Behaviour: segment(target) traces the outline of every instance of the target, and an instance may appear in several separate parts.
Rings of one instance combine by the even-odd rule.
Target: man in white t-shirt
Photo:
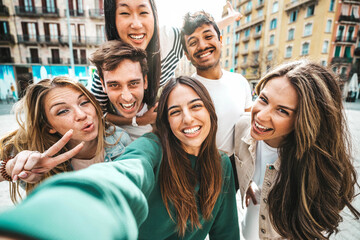
[[[234,127],[242,114],[251,110],[252,100],[250,87],[246,79],[241,75],[223,70],[220,65],[221,49],[222,43],[219,29],[211,16],[202,11],[192,14],[187,14],[184,18],[184,24],[182,28],[182,41],[186,57],[189,59],[196,68],[196,72],[192,77],[198,80],[207,88],[214,103],[218,119],[217,145],[219,149],[227,153],[233,163],[234,143]]]
[[[156,113],[154,110],[155,106],[148,111],[147,104],[146,104],[149,97],[146,91],[148,87],[147,76],[148,70],[145,51],[139,48],[135,48],[128,44],[117,40],[114,40],[103,43],[98,50],[94,52],[91,58],[91,62],[96,66],[104,92],[108,95],[110,101],[107,107],[108,112],[105,115],[106,119],[111,122],[122,127],[127,132],[133,140],[148,132],[152,132],[152,128],[150,124],[143,125],[139,122],[140,118],[146,122],[152,122],[148,119],[156,119]],[[123,118],[118,117],[120,114]]]

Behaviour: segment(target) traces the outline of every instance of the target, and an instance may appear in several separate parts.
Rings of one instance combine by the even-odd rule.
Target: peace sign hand
[[[47,150],[45,152],[41,153],[37,151],[27,151],[29,150],[22,151],[15,156],[13,165],[14,166],[11,174],[13,181],[19,180],[19,178],[26,182],[31,183],[35,183],[41,180],[44,174],[48,172],[55,167],[60,164],[70,159],[79,153],[85,144],[82,142],[72,149],[55,157],[52,157],[61,150],[68,142],[71,139],[73,132],[72,128],[67,132],[66,132],[62,138]]]

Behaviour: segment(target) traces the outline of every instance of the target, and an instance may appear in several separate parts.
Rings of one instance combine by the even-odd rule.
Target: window
[[[260,39],[257,39],[255,42],[255,48],[257,51],[260,47]]]
[[[347,68],[346,67],[342,67],[341,70],[341,75],[345,75],[347,71]]]
[[[225,62],[225,67],[227,68],[229,65],[229,61],[227,59]]]
[[[24,5],[22,6],[26,7],[24,8],[25,12],[32,12],[36,9],[33,7],[33,1],[31,0],[24,0],[23,3]],[[22,5],[21,3],[23,1],[19,1],[20,3],[20,5]]]
[[[59,35],[58,37],[59,30],[58,29],[58,24],[49,24],[49,28],[50,38],[52,40],[54,40],[58,39]]]
[[[237,46],[239,45],[235,46],[235,54],[236,56],[239,51],[239,46]]]
[[[298,14],[298,10],[294,10],[296,11],[292,11],[290,14],[290,23],[292,23],[296,21],[297,19]]]
[[[238,58],[236,57],[234,61],[234,62],[235,67],[238,63]]]
[[[242,75],[246,75],[246,69],[243,69],[242,71]]]
[[[230,33],[230,25],[228,25],[227,28],[227,33]]]
[[[327,20],[326,28],[325,32],[328,33],[330,33],[331,32],[332,20]]]
[[[348,42],[351,42],[353,40],[353,36],[354,28],[353,26],[350,26],[348,30],[347,39]]]
[[[259,17],[263,16],[263,9],[259,9],[261,10],[258,10],[257,15]]]
[[[244,37],[246,38],[250,36],[250,28],[249,28],[245,30]]]
[[[55,13],[56,11],[56,5],[55,0],[46,0],[45,3],[47,5],[43,6],[45,11],[48,13]],[[43,2],[44,4],[44,1]]]
[[[59,53],[59,49],[51,49],[52,62],[50,63],[56,63],[54,64],[59,63],[57,64],[61,63],[61,61]]]
[[[251,11],[252,9],[252,1],[249,1],[246,6],[245,12],[246,11]]]
[[[351,46],[346,46],[345,49],[344,54],[344,58],[351,58]]]
[[[272,19],[270,23],[270,30],[272,30],[276,28],[277,24],[277,19],[275,18],[276,19]]]
[[[230,37],[227,37],[226,40],[226,41],[227,46],[230,42]]]
[[[0,33],[2,36],[10,34],[9,33],[9,25],[7,21],[0,21]]]
[[[255,27],[255,32],[257,33],[261,32],[262,26],[262,24],[258,25]]]
[[[336,46],[335,49],[334,57],[340,57],[341,47],[342,46]]]
[[[332,12],[334,11],[335,1],[336,0],[330,0],[330,2],[329,11]]]
[[[240,37],[240,33],[238,33],[240,32],[236,33],[236,42],[239,42]]]
[[[333,67],[332,69],[334,73],[337,73],[337,67]]]
[[[292,46],[290,46],[286,47],[285,59],[286,58],[290,58],[292,55]]]
[[[302,45],[302,50],[301,55],[308,55],[309,53],[309,43],[305,43],[303,44]]]
[[[359,17],[359,6],[353,6],[351,12],[351,16],[354,18],[358,19]]]
[[[244,56],[243,58],[243,62],[244,64],[247,63],[247,56]]]
[[[327,53],[328,52],[328,48],[329,42],[330,41],[326,40],[323,42],[322,51],[322,53]]]
[[[327,61],[326,60],[322,60],[321,63],[322,66],[327,66]]]
[[[274,13],[278,11],[279,6],[278,2],[274,2],[272,8],[272,13]]]
[[[342,40],[343,36],[344,28],[344,26],[339,26],[336,38],[337,42],[338,41]]]
[[[247,50],[248,50],[248,43],[245,43],[244,45],[244,49]]]
[[[268,53],[267,58],[268,61],[271,61],[273,58],[273,52],[271,49]]]
[[[104,27],[104,25],[96,25],[96,29],[97,43],[100,44],[106,41],[106,37]]]
[[[240,25],[240,20],[238,21],[236,21],[236,26],[239,27]]]
[[[288,40],[293,40],[294,38],[294,29],[290,29],[288,32]]]
[[[269,45],[273,45],[275,40],[275,36],[274,34],[270,35],[269,44]]]
[[[229,56],[229,49],[227,47],[226,52],[226,56]]]
[[[249,16],[246,16],[245,23],[247,23],[251,22],[251,15],[247,15]]]
[[[0,63],[8,63],[13,62],[13,61],[11,57],[11,53],[10,48],[2,48],[1,46],[0,51]]]
[[[312,33],[312,23],[308,23],[305,25],[304,36],[310,36]]]
[[[309,17],[314,15],[315,5],[310,5],[312,6],[308,6],[307,10],[306,17]]]

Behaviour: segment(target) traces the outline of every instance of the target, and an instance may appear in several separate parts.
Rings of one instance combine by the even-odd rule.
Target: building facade
[[[90,55],[99,45],[105,41],[103,2],[102,0],[69,0],[69,5],[67,0],[0,0],[0,99],[5,99],[7,90],[13,85],[16,89],[17,96],[21,97],[26,86],[43,78],[52,77],[60,75],[68,75],[72,76],[76,79],[85,83],[90,79],[91,69],[88,59]],[[69,6],[69,22],[67,20],[67,6]],[[74,68],[71,67],[71,57],[73,57],[74,64]],[[70,44],[72,45],[72,53],[71,51]]]

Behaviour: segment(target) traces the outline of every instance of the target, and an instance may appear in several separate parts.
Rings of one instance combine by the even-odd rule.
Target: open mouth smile
[[[196,127],[187,128],[182,130],[183,133],[185,133],[185,135],[192,135],[196,134],[200,131],[201,127],[200,126],[196,126]]]
[[[272,128],[269,128],[262,125],[255,121],[254,122],[255,130],[257,130],[257,132],[264,133],[262,132],[267,132],[273,130]]]
[[[204,58],[210,55],[214,52],[215,48],[209,48],[201,52],[196,54],[196,57],[202,59],[200,58]]]
[[[146,34],[129,34],[129,37],[134,40],[140,40],[144,39],[145,35]]]
[[[136,102],[134,102],[132,103],[127,104],[121,103],[120,102],[121,107],[125,109],[125,110],[129,110],[133,108],[134,107]]]

